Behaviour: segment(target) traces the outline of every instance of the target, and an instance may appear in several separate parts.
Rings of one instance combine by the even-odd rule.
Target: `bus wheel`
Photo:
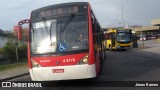
[[[109,51],[112,51],[112,47],[113,46],[109,45]]]
[[[105,53],[106,53],[106,49],[104,45],[103,54],[103,60],[106,58]]]
[[[103,51],[101,55],[101,60],[103,61],[105,58],[105,51]]]
[[[98,73],[99,75],[102,71],[102,68],[103,62],[101,59],[99,62],[99,73]]]
[[[106,58],[105,54],[105,50],[103,53],[104,57],[102,58],[105,59]]]

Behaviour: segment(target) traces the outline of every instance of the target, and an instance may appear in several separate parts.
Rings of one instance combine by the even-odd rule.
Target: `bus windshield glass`
[[[118,32],[116,36],[117,43],[118,42],[131,42],[132,40],[132,34],[127,32]]]
[[[84,15],[69,15],[61,17],[57,17],[52,19],[46,19],[45,21],[43,20],[36,22],[31,23],[31,48],[32,54],[47,54],[54,53],[71,52],[80,50],[84,50],[88,49],[88,27],[87,16],[86,14]]]

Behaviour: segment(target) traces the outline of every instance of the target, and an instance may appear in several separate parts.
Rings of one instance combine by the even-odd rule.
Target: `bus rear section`
[[[103,50],[102,49],[102,42],[103,42],[100,36],[101,29],[93,13],[92,14],[92,19],[94,16],[94,22],[91,18],[91,9],[89,3],[85,2],[78,2],[76,3],[69,3],[54,5],[46,7],[45,7],[35,10],[31,13],[30,26],[29,34],[28,49],[28,59],[29,69],[32,80],[37,81],[41,81],[62,80],[79,79],[92,78],[96,77],[100,71],[101,67],[101,60],[102,56],[101,54]],[[98,29],[94,28],[96,24],[97,27],[98,25]],[[92,34],[94,33],[100,33],[98,34]],[[93,35],[96,35],[95,39],[93,39],[95,36]]]
[[[112,50],[116,50],[123,49],[123,50],[132,48],[133,42],[132,37],[132,33],[130,29],[110,29],[109,31],[105,32],[106,42],[106,49]]]

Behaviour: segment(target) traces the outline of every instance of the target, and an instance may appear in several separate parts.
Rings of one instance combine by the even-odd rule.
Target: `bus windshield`
[[[67,15],[69,16],[65,16],[51,19],[46,19],[45,22],[43,20],[41,21],[31,23],[31,48],[32,54],[46,54],[53,53],[70,52],[75,51],[88,49],[88,28],[87,15]]]
[[[127,32],[118,32],[116,36],[117,43],[118,42],[131,42],[132,40],[132,34]]]

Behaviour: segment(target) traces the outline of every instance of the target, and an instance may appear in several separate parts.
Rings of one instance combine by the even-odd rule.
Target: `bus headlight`
[[[84,57],[77,63],[78,65],[83,64],[88,64],[88,54]]]
[[[86,58],[82,60],[83,63],[87,63],[88,61],[88,59]]]
[[[31,60],[32,64],[32,67],[41,67],[38,63],[33,60]]]

